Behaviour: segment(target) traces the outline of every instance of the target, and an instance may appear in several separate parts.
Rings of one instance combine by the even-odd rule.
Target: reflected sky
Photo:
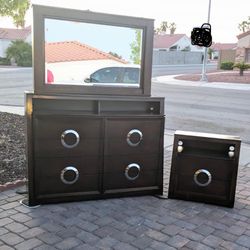
[[[136,29],[126,27],[122,27],[106,25],[98,24],[77,22],[61,20],[51,19],[45,19],[45,42],[78,41],[98,49],[107,53],[112,52],[117,54],[127,61],[131,62],[130,57],[131,53],[131,49],[130,45],[135,41],[136,37]]]

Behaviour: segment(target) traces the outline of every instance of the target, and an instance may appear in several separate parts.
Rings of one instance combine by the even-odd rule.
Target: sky
[[[175,22],[177,27],[176,33],[190,36],[191,32],[194,27],[199,27],[204,23],[208,21],[209,0],[126,0],[57,0],[31,0],[32,3],[37,4],[62,7],[76,9],[89,10],[99,12],[132,16],[150,18],[155,19],[155,26],[157,29],[162,21]],[[239,23],[247,19],[250,14],[250,0],[210,0],[211,2],[210,23],[212,27],[212,34],[214,42],[230,43],[237,42],[237,36],[241,33],[238,28]],[[0,27],[13,27],[11,19],[5,18],[0,18]],[[31,11],[28,11],[26,19],[28,25],[32,23],[31,15]]]

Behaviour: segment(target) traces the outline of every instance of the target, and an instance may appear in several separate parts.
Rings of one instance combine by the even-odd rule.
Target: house
[[[248,31],[243,33],[237,36],[238,40],[237,48],[236,53],[235,62],[241,62],[243,61],[247,63],[250,63],[250,30]]]
[[[203,53],[203,47],[196,46],[192,45],[189,37],[184,34],[154,34],[153,61],[153,65],[164,65],[187,64],[197,64],[202,63]]]
[[[203,48],[198,46],[193,46],[190,39],[187,35],[183,34],[155,34],[154,37],[154,50],[157,51],[192,51],[199,52],[203,50]]]
[[[210,48],[212,49],[211,58],[213,60],[218,59],[220,55],[221,51],[229,51],[227,52],[226,53],[232,54],[234,55],[234,49],[235,51],[237,47],[237,43],[213,43]],[[232,53],[231,52],[232,50]]]
[[[88,45],[75,41],[63,41],[61,42],[45,43],[45,52],[46,72],[53,72],[54,82],[57,83],[72,83],[77,84],[83,83],[84,79],[91,73],[96,70],[103,67],[123,65],[127,63],[125,60],[116,57],[110,54],[106,53]]]
[[[0,58],[5,58],[6,56],[6,50],[10,45],[12,41],[19,40],[23,40],[29,43],[31,43],[31,26],[29,26],[23,29],[18,29],[4,28],[0,28]]]

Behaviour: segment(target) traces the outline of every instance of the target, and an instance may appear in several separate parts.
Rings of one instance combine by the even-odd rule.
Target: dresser
[[[27,130],[29,190],[29,204],[34,205],[42,203],[60,202],[136,195],[155,194],[162,194],[163,186],[163,148],[164,126],[164,98],[145,97],[135,98],[126,97],[117,99],[97,96],[76,97],[72,96],[43,96],[26,93],[26,104]]]
[[[29,206],[34,206],[38,204],[141,195],[161,195],[163,190],[163,161],[164,115],[164,98],[151,96],[152,62],[154,27],[154,19],[117,15],[72,9],[38,5],[33,5],[33,60],[34,92],[26,93],[27,154],[28,170],[28,199],[24,202]]]

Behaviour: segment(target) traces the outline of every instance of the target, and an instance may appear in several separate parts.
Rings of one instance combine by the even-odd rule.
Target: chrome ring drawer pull
[[[131,129],[127,135],[127,139],[126,139],[129,146],[135,147],[139,145],[143,138],[143,135],[141,131],[137,129],[132,129],[132,131]],[[131,137],[132,135],[136,135],[136,133],[139,137],[139,140],[136,142],[135,143],[131,141]]]
[[[66,130],[62,133],[61,137],[61,141],[62,145],[66,148],[72,148],[76,147],[79,143],[80,141],[80,137],[78,133],[79,132],[74,131],[76,130],[68,129],[70,130]],[[71,144],[66,143],[65,140],[66,136],[71,134],[75,136],[75,143]]]
[[[212,179],[212,177],[211,173],[207,170],[203,169],[200,169],[196,171],[194,175],[194,182],[199,186],[203,187],[207,186],[211,183]],[[208,179],[205,183],[201,183],[198,179],[198,175],[201,174],[202,174],[202,173],[206,175]]]
[[[79,172],[76,168],[72,166],[67,166],[69,167],[65,167],[61,172],[61,176],[60,174],[61,181],[65,184],[73,184],[78,180],[79,176]],[[65,179],[65,173],[70,171],[73,171],[75,175],[74,179],[70,181]]]
[[[140,166],[138,164],[134,163],[130,164],[125,168],[125,176],[128,180],[132,181],[137,179],[139,176],[140,170]],[[133,168],[135,168],[138,172],[136,176],[132,177],[129,175],[129,170]]]

